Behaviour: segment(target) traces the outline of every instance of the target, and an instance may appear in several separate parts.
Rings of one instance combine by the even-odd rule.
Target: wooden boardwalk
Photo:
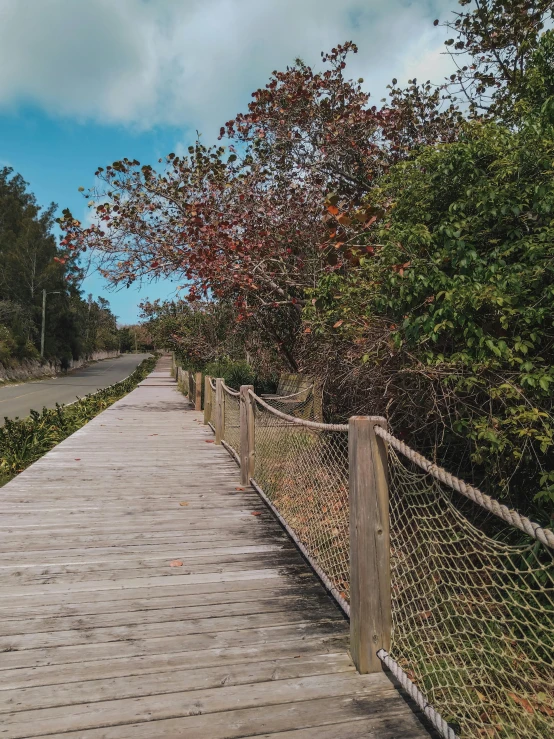
[[[246,736],[291,739],[422,738],[430,735],[385,674],[358,676],[348,656],[348,625],[293,545],[253,490],[240,489],[238,468],[174,386],[165,362],[141,385],[0,490],[0,737],[8,739],[49,736],[85,739],[153,739],[157,737],[191,739],[229,739]]]

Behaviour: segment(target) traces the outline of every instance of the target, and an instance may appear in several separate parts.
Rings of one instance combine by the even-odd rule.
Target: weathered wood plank
[[[263,712],[256,708],[241,709],[230,712],[216,713],[148,722],[128,724],[63,734],[63,739],[181,739],[237,739],[243,737],[270,739],[282,732],[282,739],[287,739],[290,733],[312,727],[326,739],[352,739],[352,726],[359,723],[364,726],[363,739],[418,739],[428,736],[415,716],[409,712],[399,698],[393,701],[390,697],[380,698],[345,697],[341,696],[295,703],[264,707]]]
[[[73,682],[65,686],[58,684],[54,691],[50,685],[40,687],[0,690],[0,714],[90,703],[100,701],[109,701],[168,693],[195,691],[222,686],[234,686],[313,676],[346,673],[354,674],[353,664],[346,653],[333,654],[297,655],[293,657],[208,667],[200,667],[193,662],[161,672],[146,672],[133,676],[128,674],[118,678],[90,679]]]

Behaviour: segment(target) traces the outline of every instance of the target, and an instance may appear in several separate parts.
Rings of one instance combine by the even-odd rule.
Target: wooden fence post
[[[182,391],[184,395],[188,397],[189,383],[189,374],[188,370],[184,370],[183,375],[182,383],[183,383]]]
[[[211,419],[212,415],[212,390],[209,376],[205,376],[204,381],[204,424],[207,425]]]
[[[373,432],[375,424],[387,428],[387,421],[381,417],[355,416],[349,419],[349,489],[350,519],[350,642],[351,656],[359,673],[381,672],[382,664],[376,653],[381,649],[390,650],[391,619],[390,546],[387,459],[386,443]]]
[[[223,399],[223,378],[217,378],[216,381],[215,414],[215,443],[220,444],[223,437],[224,411],[223,406],[224,397]]]
[[[254,390],[253,385],[242,385],[240,388],[240,453],[241,485],[249,485],[250,478],[254,476],[254,443],[255,435],[254,402],[249,392]]]
[[[195,404],[195,411],[202,411],[202,372],[197,372],[195,378],[195,386],[196,396],[194,400]]]

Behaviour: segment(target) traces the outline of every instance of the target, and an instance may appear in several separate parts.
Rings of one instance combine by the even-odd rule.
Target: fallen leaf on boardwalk
[[[81,461],[81,458],[75,458],[75,461]]]
[[[189,503],[187,502],[180,502],[180,504],[178,505],[183,506],[188,506]]]
[[[180,560],[174,560],[170,562],[170,567],[178,567],[183,566],[183,562]]]
[[[214,440],[205,440],[205,443],[214,443]]]
[[[236,487],[235,490],[239,491],[243,491],[245,489],[242,487]]]
[[[261,514],[261,512],[255,511],[251,513],[251,515],[256,516],[260,516]]]
[[[151,434],[148,436],[158,436],[158,434]]]

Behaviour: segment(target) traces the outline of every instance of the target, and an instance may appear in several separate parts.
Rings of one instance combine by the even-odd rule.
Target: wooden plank
[[[12,650],[7,647],[0,661],[0,673],[4,670],[41,667],[46,665],[78,663],[108,659],[160,654],[176,651],[186,652],[204,649],[248,647],[258,644],[277,644],[287,640],[326,637],[343,643],[346,631],[339,621],[322,621],[312,623],[306,622],[290,625],[267,626],[259,629],[254,628],[199,634],[179,634],[174,631],[165,636],[135,639],[130,631],[127,639],[123,641],[29,649],[20,651]]]
[[[0,623],[9,625],[11,620],[21,621],[26,618],[40,618],[86,615],[154,610],[169,607],[199,607],[211,610],[212,606],[263,600],[280,600],[298,597],[309,598],[322,596],[321,590],[316,584],[306,587],[302,587],[287,583],[277,587],[273,582],[255,581],[244,585],[255,585],[249,590],[240,587],[229,588],[226,583],[200,588],[201,592],[188,592],[184,595],[181,586],[169,586],[165,588],[158,588],[153,594],[142,589],[124,591],[87,594],[72,594],[70,598],[64,596],[52,599],[39,596],[18,601],[16,605],[3,604],[0,608]]]
[[[48,686],[53,693],[52,685],[62,685],[80,681],[105,679],[162,672],[170,672],[192,666],[201,667],[216,667],[273,660],[296,659],[305,655],[346,654],[346,634],[343,639],[335,638],[330,640],[320,636],[312,637],[301,636],[296,639],[226,648],[193,650],[182,652],[177,650],[167,653],[108,658],[77,663],[58,664],[36,667],[31,670],[23,669],[0,670],[0,690],[12,690],[29,687]]]
[[[322,619],[336,617],[336,608],[320,592],[308,598],[298,596],[266,599],[260,598],[250,601],[212,605],[207,609],[205,605],[179,607],[168,603],[158,604],[159,608],[132,609],[95,615],[88,613],[85,620],[82,615],[72,615],[41,618],[4,620],[0,625],[0,637],[14,635],[48,633],[74,630],[78,632],[101,628],[117,626],[135,626],[139,624],[154,623],[183,622],[208,616],[212,619],[218,617],[251,616],[267,613],[298,612],[303,614],[318,611]]]
[[[55,690],[50,686],[0,690],[0,714],[90,703],[98,701],[111,701],[167,693],[185,692],[225,686],[234,686],[313,676],[346,673],[355,674],[353,663],[346,653],[296,655],[292,657],[207,667],[200,667],[193,662],[159,672],[143,672],[139,675],[85,680],[72,682],[66,686],[58,684]]]
[[[138,624],[128,623],[123,626],[112,626],[93,628],[86,628],[36,633],[15,634],[0,637],[0,651],[25,650],[62,646],[69,646],[81,644],[116,642],[130,638],[134,639],[162,637],[175,632],[183,636],[191,634],[218,633],[239,629],[252,629],[285,625],[302,624],[310,625],[318,621],[341,621],[339,613],[321,613],[318,609],[297,612],[289,610],[265,613],[255,613],[244,616],[235,615],[230,617],[224,616],[211,618],[195,619],[188,621],[183,620],[176,623],[163,621],[159,622]]]
[[[388,696],[375,698],[340,696],[294,703],[235,710],[231,712],[215,713],[139,723],[122,724],[110,727],[65,733],[62,739],[152,739],[156,738],[173,739],[237,739],[244,737],[271,739],[281,731],[284,739],[288,739],[288,733],[313,727],[321,731],[325,739],[350,739],[348,732],[353,723],[364,725],[363,739],[419,739],[428,736],[416,717],[406,710],[405,704]]]

